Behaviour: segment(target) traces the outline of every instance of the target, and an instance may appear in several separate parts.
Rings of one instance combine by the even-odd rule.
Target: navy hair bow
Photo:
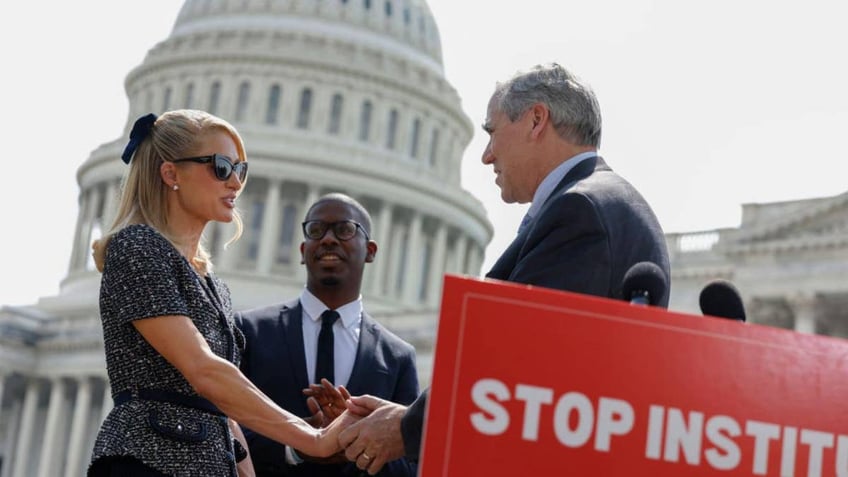
[[[130,134],[130,139],[121,156],[124,163],[129,164],[135,151],[139,145],[147,136],[157,118],[155,114],[151,113],[137,119],[134,124]]]

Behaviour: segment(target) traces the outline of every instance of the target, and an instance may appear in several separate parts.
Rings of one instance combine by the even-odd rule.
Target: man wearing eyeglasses
[[[280,406],[302,417],[311,418],[314,425],[324,424],[345,410],[335,408],[328,402],[307,401],[302,390],[324,378],[336,385],[343,385],[354,395],[370,394],[391,401],[408,405],[415,400],[419,391],[414,348],[379,324],[364,311],[361,287],[365,264],[374,261],[378,248],[376,242],[370,239],[371,217],[363,206],[348,196],[336,193],[323,196],[310,207],[303,223],[304,240],[301,246],[302,261],[307,271],[307,283],[298,299],[237,314],[236,321],[245,334],[247,346],[241,365],[242,372]],[[258,476],[360,476],[360,471],[342,455],[324,460],[314,459],[245,429],[250,453]],[[379,476],[414,476],[416,465],[400,458],[386,465]]]

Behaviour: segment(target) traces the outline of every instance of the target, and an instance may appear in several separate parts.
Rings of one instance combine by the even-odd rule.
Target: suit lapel
[[[514,269],[520,252],[526,239],[530,226],[527,226],[513,241],[501,255],[485,277],[502,280],[508,280],[512,270]]]
[[[302,319],[302,307],[299,301],[292,307],[285,306],[280,313],[281,326],[279,327],[283,332],[283,337],[295,378],[298,384],[303,388],[309,387],[308,373],[306,368],[305,353],[303,342]]]
[[[348,381],[347,387],[350,392],[355,395],[365,393],[364,387],[368,382],[370,373],[378,367],[374,351],[377,347],[379,336],[379,331],[369,315],[363,312],[360,326],[361,330],[355,359],[351,375]]]

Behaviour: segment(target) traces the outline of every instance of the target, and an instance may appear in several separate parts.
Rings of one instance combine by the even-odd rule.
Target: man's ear
[[[367,248],[367,252],[365,260],[366,263],[370,263],[374,261],[378,248],[377,244],[374,240],[369,240],[366,246]]]
[[[550,112],[547,106],[541,103],[536,103],[530,108],[529,113],[530,113],[532,122],[531,137],[535,139],[541,136],[542,133],[550,122]]]
[[[299,247],[301,255],[301,259],[300,263],[303,264],[305,264],[305,260],[304,253],[305,242],[301,242],[300,247]]]
[[[163,161],[160,167],[160,175],[163,181],[169,189],[174,186],[173,185],[177,183],[176,170],[176,166],[173,162],[169,161]]]

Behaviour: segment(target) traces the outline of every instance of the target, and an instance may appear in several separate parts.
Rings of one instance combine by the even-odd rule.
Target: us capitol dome
[[[305,283],[305,268],[300,264],[301,222],[309,205],[326,192],[343,192],[359,200],[373,216],[372,237],[380,246],[375,262],[367,265],[362,293],[367,311],[386,326],[415,345],[422,385],[430,380],[433,341],[444,273],[478,275],[493,231],[482,204],[460,185],[460,162],[474,130],[455,89],[445,80],[438,29],[425,0],[186,0],[168,37],[150,49],[143,62],[126,76],[129,111],[123,135],[96,148],[78,170],[79,211],[68,273],[57,296],[45,297],[31,307],[0,307],[0,477],[83,475],[99,424],[112,405],[106,376],[98,304],[100,277],[90,257],[90,244],[111,225],[126,168],[119,158],[134,120],[143,114],[183,108],[203,109],[231,121],[244,137],[250,163],[250,179],[238,202],[245,224],[244,236],[232,246],[224,248],[233,231],[231,224],[210,224],[204,234],[218,274],[231,288],[235,310],[297,298]]]

